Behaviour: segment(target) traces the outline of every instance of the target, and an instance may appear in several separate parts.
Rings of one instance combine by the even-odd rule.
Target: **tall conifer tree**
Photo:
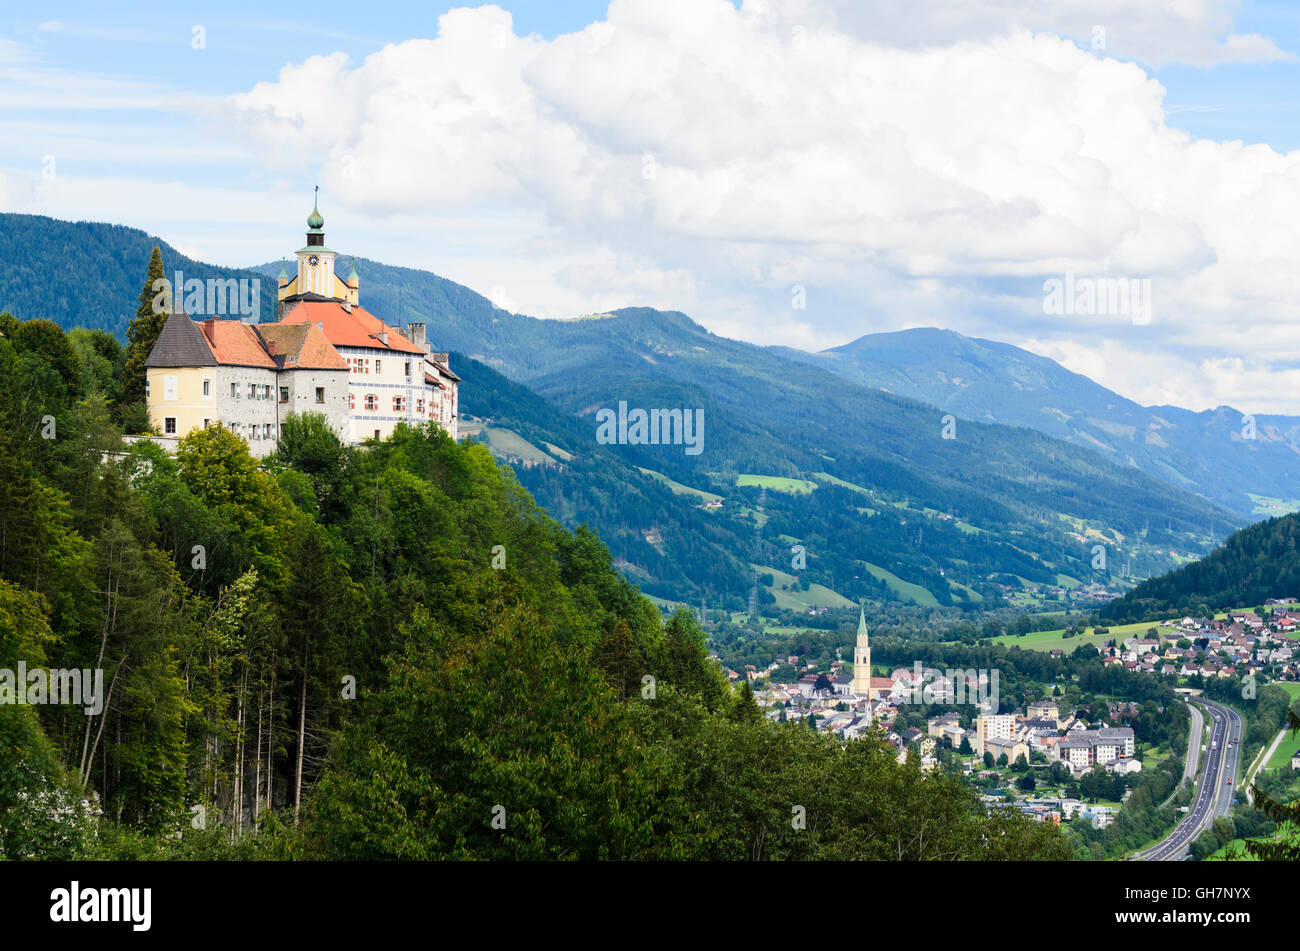
[[[147,277],[141,290],[137,309],[127,333],[129,343],[126,352],[124,374],[124,403],[144,402],[146,375],[145,363],[171,311],[170,294],[160,295],[155,283],[165,277],[164,267],[160,248],[155,245],[149,262]],[[155,308],[155,299],[160,306]]]

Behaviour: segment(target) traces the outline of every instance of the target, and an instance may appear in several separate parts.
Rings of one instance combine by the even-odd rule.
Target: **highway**
[[[1242,717],[1230,708],[1205,698],[1194,701],[1205,706],[1210,718],[1209,740],[1204,773],[1191,808],[1168,837],[1156,845],[1134,856],[1136,860],[1153,861],[1184,860],[1188,854],[1190,843],[1218,817],[1225,816],[1230,812],[1235,794],[1242,728]]]

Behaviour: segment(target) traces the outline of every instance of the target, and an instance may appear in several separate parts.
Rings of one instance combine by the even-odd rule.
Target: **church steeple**
[[[860,616],[854,653],[853,688],[853,694],[870,699],[871,681],[871,656],[868,631],[865,619],[864,607],[860,606]]]
[[[307,220],[308,229],[307,234],[307,247],[324,247],[324,234],[323,229],[324,221],[318,210],[318,198],[319,186],[316,186],[313,210]]]
[[[297,252],[297,275],[293,285],[293,293],[298,294],[310,293],[333,299],[344,299],[348,296],[336,280],[334,269],[336,253],[324,246],[324,220],[319,211],[318,185],[312,211],[307,220],[306,245]],[[286,296],[290,286],[286,285],[281,289],[281,297]]]

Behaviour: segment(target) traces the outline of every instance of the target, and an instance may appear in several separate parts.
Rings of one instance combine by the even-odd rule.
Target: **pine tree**
[[[156,282],[165,279],[164,266],[159,246],[155,246],[149,262],[147,276],[139,296],[139,304],[127,334],[129,342],[126,352],[124,375],[124,403],[144,402],[146,375],[145,363],[171,311],[169,295],[155,290]]]

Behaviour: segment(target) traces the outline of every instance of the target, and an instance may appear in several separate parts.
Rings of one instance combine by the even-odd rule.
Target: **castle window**
[[[239,399],[239,393],[237,383],[233,382],[230,384],[231,392],[231,397],[235,399]]]
[[[324,387],[317,387],[315,390],[315,402],[322,405],[325,401],[325,391]]]
[[[403,396],[394,396],[393,401],[393,411],[400,412],[404,411],[405,401]]]
[[[355,394],[349,392],[349,411],[355,411]]]
[[[381,367],[382,361],[379,359],[375,359],[375,373],[378,374],[381,372]]]
[[[406,360],[405,365],[405,376],[410,377],[411,375],[411,362]]]
[[[264,425],[264,438],[268,439],[272,439],[272,424],[268,423]]]
[[[177,418],[168,416],[164,420],[164,429],[165,435],[175,435],[177,432]]]
[[[248,397],[251,399],[256,399],[257,395],[256,391],[257,389],[256,384],[252,383],[248,383]]]
[[[285,403],[289,402],[289,388],[286,386],[280,386],[280,402]]]
[[[202,393],[205,398],[210,396],[210,391],[211,379],[204,379],[202,383]]]
[[[367,394],[365,398],[365,409],[372,411],[377,409],[377,397],[373,394]]]

